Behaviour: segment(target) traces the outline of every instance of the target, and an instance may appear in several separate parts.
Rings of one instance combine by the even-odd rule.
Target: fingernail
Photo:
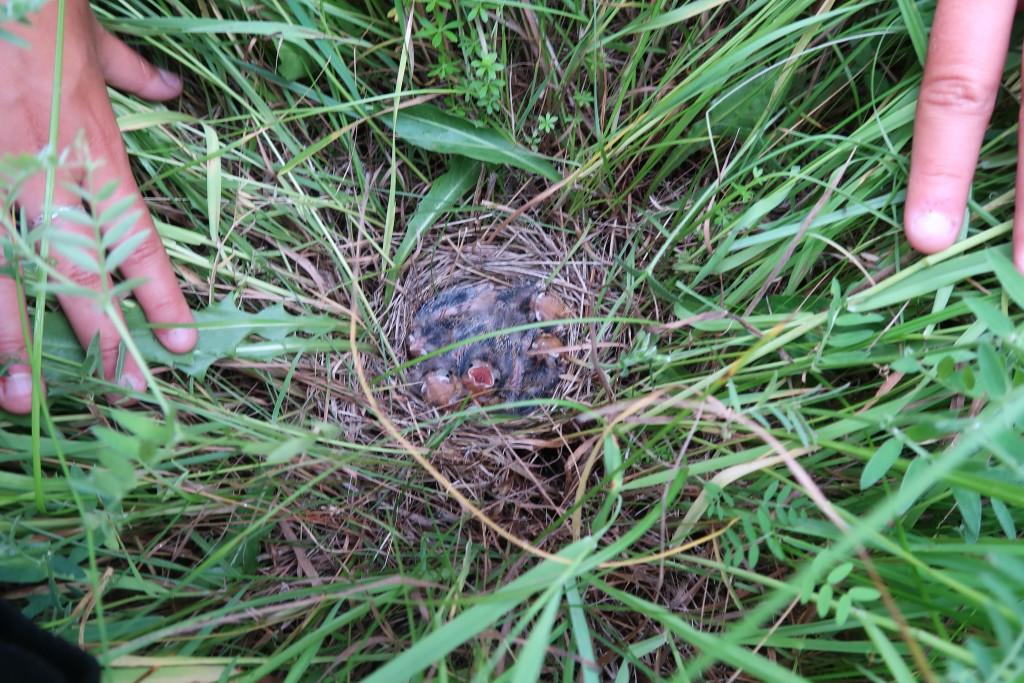
[[[143,379],[139,376],[126,374],[121,377],[119,384],[123,387],[140,393],[145,391],[146,385]]]
[[[181,79],[176,75],[158,67],[157,71],[160,78],[167,86],[174,88],[181,88]]]
[[[30,399],[32,394],[32,377],[30,373],[15,367],[10,369],[9,373],[4,382],[4,397],[6,401],[15,402]]]
[[[956,227],[951,219],[943,213],[931,211],[915,217],[910,226],[909,233],[913,246],[919,250],[930,253],[943,250],[952,245],[956,238]]]
[[[178,353],[185,353],[191,349],[195,344],[197,340],[196,330],[189,328],[173,328],[165,330],[162,334],[164,343],[167,348],[173,352]]]

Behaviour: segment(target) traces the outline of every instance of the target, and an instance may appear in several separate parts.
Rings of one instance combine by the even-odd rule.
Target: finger
[[[97,23],[95,29],[98,56],[100,65],[107,83],[115,88],[133,93],[141,97],[153,100],[167,100],[179,96],[183,88],[179,77],[165,70],[155,67],[134,50]]]
[[[84,209],[73,194],[62,188],[55,188],[53,198],[55,212],[51,228],[53,232],[49,240],[50,250],[57,272],[78,288],[99,292],[104,287],[112,287],[110,278],[99,273],[94,264],[98,262],[96,248],[82,246],[81,242],[95,242],[91,228],[63,217],[74,210],[84,215]],[[114,324],[105,314],[97,299],[87,295],[57,293],[57,299],[82,348],[87,348],[99,335],[99,349],[106,378],[139,391],[145,390],[145,382],[136,361],[128,354],[121,358],[121,339]],[[33,178],[25,187],[19,201],[32,221],[37,221],[42,214],[42,181]],[[123,320],[120,307],[114,302],[114,314]],[[116,374],[120,360],[122,364],[120,377]]]
[[[23,329],[19,293],[13,278],[0,274],[0,368],[6,367],[6,371],[0,377],[0,409],[17,414],[26,414],[31,410],[32,396],[32,377],[25,343],[27,331]],[[5,261],[0,243],[0,268],[4,267]]]
[[[134,239],[142,239],[118,268],[125,278],[140,278],[143,282],[134,289],[133,293],[153,327],[155,335],[168,350],[177,353],[186,353],[195,346],[198,336],[193,317],[154,224],[133,177],[129,162],[111,113],[105,124],[111,133],[98,142],[93,152],[101,164],[92,174],[90,192],[93,196],[101,196],[103,188],[112,183],[117,187],[109,198],[96,201],[94,211],[98,216],[126,201],[127,207],[105,225],[104,231],[115,229],[126,220],[132,221],[131,227],[115,241],[115,246]],[[143,232],[143,238],[134,237]]]
[[[927,61],[915,119],[910,174],[904,218],[907,237],[912,246],[922,252],[931,253],[947,248],[956,240],[963,218],[969,191],[984,133],[992,113],[1009,44],[1010,32],[1017,0],[941,0],[937,7],[928,49]]]

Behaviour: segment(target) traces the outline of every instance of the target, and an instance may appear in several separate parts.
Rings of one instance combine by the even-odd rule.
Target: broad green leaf
[[[883,478],[897,460],[902,450],[902,445],[900,441],[894,438],[890,438],[874,453],[865,465],[861,475],[860,484],[861,490],[867,489]]]
[[[847,313],[836,316],[835,326],[840,327],[860,327],[873,325],[885,322],[885,317],[878,314],[868,314]]]
[[[278,48],[277,73],[287,81],[297,81],[306,76],[311,66],[315,65],[313,59],[308,56],[302,47],[286,41],[281,41]]]
[[[256,314],[242,312],[236,307],[232,297],[226,297],[203,311],[197,311],[194,315],[199,334],[199,340],[195,349],[181,361],[173,364],[190,375],[200,375],[215,361],[232,355],[240,343],[250,335],[255,334],[278,341],[290,332],[309,331],[310,327],[331,330],[337,323],[321,317],[298,317],[289,315],[281,304],[265,309]],[[150,349],[157,355],[163,355],[150,344]],[[151,335],[153,344],[159,344]]]
[[[132,666],[116,663],[104,671],[102,680],[106,683],[136,683],[143,680],[148,680],[154,683],[169,683],[173,681],[188,681],[198,683],[215,682],[225,680],[231,680],[241,672],[230,664],[197,664],[189,663],[191,658],[177,658],[170,656],[149,658],[154,662],[144,666]],[[134,662],[139,660],[133,658],[127,661]]]
[[[120,453],[116,453],[111,449],[101,449],[99,452],[99,459],[104,468],[113,476],[116,478],[122,488],[126,492],[132,490],[137,483],[137,479],[134,468],[132,464],[133,458],[125,457]]]
[[[146,362],[170,366],[193,376],[201,375],[212,364],[220,359],[233,357],[242,342],[252,335],[274,342],[300,338],[295,335],[324,335],[338,328],[339,322],[326,316],[298,316],[288,313],[280,303],[255,313],[241,312],[230,296],[206,308],[195,312],[194,316],[199,338],[196,348],[188,354],[171,354],[154,336],[141,310],[137,306],[124,307],[124,317],[134,341]],[[47,312],[43,344],[45,353],[80,364],[84,356],[75,336],[63,315],[57,312]]]
[[[80,581],[84,579],[85,575],[78,562],[74,561],[74,554],[70,557],[61,554],[47,542],[39,543],[24,541],[11,545],[7,539],[1,539],[0,544],[0,582],[12,584],[30,584],[45,581],[51,577],[63,580]]]
[[[156,17],[150,16],[143,18],[124,18],[119,20],[119,25],[130,29],[132,34],[142,36],[175,33],[227,35],[234,34],[279,37],[296,41],[321,38],[325,35],[319,30],[282,21],[231,20],[190,16],[168,16]]]
[[[139,445],[137,439],[130,435],[122,433],[104,426],[94,426],[91,431],[98,441],[103,447],[99,454],[108,453],[114,453],[116,457],[126,462],[138,458]]]
[[[494,130],[476,126],[472,123],[427,104],[423,104],[398,111],[395,135],[412,144],[431,151],[449,154],[456,154],[489,163],[513,166],[555,181],[560,180],[562,176],[545,158],[510,141]]]
[[[891,363],[891,367],[894,371],[909,374],[915,374],[921,372],[922,367],[919,361],[915,358],[911,356],[905,356]]]
[[[775,72],[766,72],[759,77],[750,79],[738,86],[728,91],[728,95],[719,98],[709,113],[709,122],[715,135],[748,133],[754,129],[767,108],[771,106],[774,97],[785,96],[794,85],[792,78],[780,83]],[[782,86],[782,90],[776,94],[775,88]]]
[[[158,442],[165,444],[171,441],[174,431],[173,424],[166,422],[158,422],[150,415],[136,411],[117,409],[111,409],[109,415],[124,429],[128,430],[139,439]]]
[[[634,33],[647,33],[682,23],[708,12],[728,2],[728,0],[694,0],[669,11],[660,11],[643,14],[620,31],[605,40],[609,42],[614,39],[618,39]]]
[[[621,489],[622,479],[623,476],[622,471],[623,459],[621,449],[614,434],[610,433],[604,437],[603,462],[606,473],[614,473],[612,486],[612,490],[616,492]]]
[[[9,583],[38,583],[47,579],[47,572],[44,564],[41,560],[21,555],[5,555],[0,555],[0,582]]]
[[[122,133],[178,123],[194,124],[198,121],[195,117],[184,113],[157,109],[159,110],[146,110],[135,112],[128,112],[117,117],[118,128]]]
[[[339,321],[326,316],[296,316],[288,313],[282,302],[261,310],[255,314],[248,314],[242,313],[240,317],[244,319],[247,315],[252,322],[249,333],[273,341],[283,341],[296,332],[303,332],[309,334],[323,334],[338,329]]]
[[[396,268],[400,268],[412,252],[422,236],[437,220],[442,214],[450,210],[475,183],[479,176],[480,166],[479,162],[460,156],[454,156],[446,173],[437,178],[421,201],[416,211],[406,225],[405,235],[395,254],[394,260]]]

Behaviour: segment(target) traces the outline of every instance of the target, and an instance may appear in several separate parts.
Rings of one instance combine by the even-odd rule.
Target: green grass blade
[[[448,170],[434,181],[430,189],[421,201],[416,211],[406,224],[403,239],[395,253],[394,261],[396,269],[400,270],[421,239],[424,233],[432,227],[442,214],[451,210],[474,185],[479,177],[481,165],[476,161],[460,156],[453,156]]]
[[[409,679],[483,631],[526,600],[533,594],[548,587],[554,582],[567,580],[579,565],[593,550],[595,544],[592,539],[584,539],[563,550],[557,555],[573,563],[569,565],[546,559],[519,578],[424,637],[366,678],[364,683],[380,683]]]

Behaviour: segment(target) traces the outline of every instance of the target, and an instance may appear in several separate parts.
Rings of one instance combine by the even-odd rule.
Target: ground
[[[1019,54],[1012,56],[973,190],[966,243],[925,260],[909,251],[900,224],[915,100],[933,2],[708,1],[681,3],[316,2],[187,4],[123,0],[94,3],[102,21],[186,81],[185,96],[165,107],[113,95],[133,166],[203,332],[198,351],[184,359],[163,354],[130,307],[133,345],[157,377],[145,398],[130,411],[92,401],[109,389],[93,376],[94,355],[78,353],[55,307],[46,316],[45,360],[52,400],[40,422],[0,414],[0,592],[44,626],[97,653],[113,680],[137,680],[148,671],[177,680],[686,680],[1019,680],[1024,642],[1020,527],[1024,520],[1020,315],[1024,286],[1006,258],[1013,201]],[[469,404],[438,413],[407,386],[406,334],[416,308],[439,288],[482,279],[505,284],[534,281],[559,291],[576,317],[564,334],[570,356],[556,395],[527,415]],[[20,250],[29,282],[36,271],[28,246]]]

